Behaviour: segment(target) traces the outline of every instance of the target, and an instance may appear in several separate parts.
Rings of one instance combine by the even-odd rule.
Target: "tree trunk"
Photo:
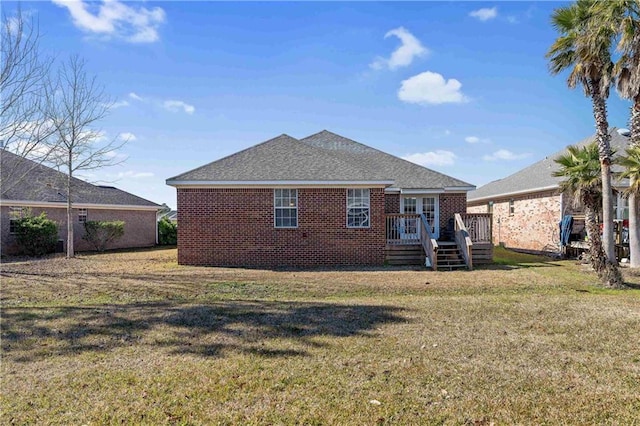
[[[630,268],[640,268],[640,214],[639,197],[632,193],[629,197],[629,237],[630,259]]]
[[[639,197],[632,193],[628,198],[629,206],[629,237],[630,259],[630,266],[633,268],[640,268],[640,214]],[[634,96],[634,103],[631,109],[630,127],[631,133],[631,141],[630,146],[640,147],[640,95]],[[634,179],[632,178],[629,183],[633,188]]]
[[[608,260],[613,264],[617,264],[615,253],[613,219],[613,196],[611,180],[611,157],[610,138],[608,126],[606,103],[606,99],[601,92],[599,80],[594,80],[590,82],[591,88],[594,118],[596,123],[596,130],[600,161],[601,165],[602,185],[602,210],[603,230],[602,241],[604,251]]]
[[[74,249],[73,208],[72,201],[72,156],[70,152],[68,160],[67,192],[67,258],[72,258],[75,256]]]
[[[617,265],[610,262],[607,258],[603,248],[596,212],[594,200],[591,198],[589,199],[583,199],[583,203],[585,211],[585,222],[589,243],[589,248],[590,262],[592,267],[600,279],[604,286],[614,288],[624,288],[625,286],[621,275]]]

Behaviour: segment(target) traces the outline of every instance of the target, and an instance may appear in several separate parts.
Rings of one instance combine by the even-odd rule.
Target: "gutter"
[[[73,202],[73,208],[101,209],[108,210],[130,210],[153,211],[158,211],[158,206],[126,205],[104,204]],[[21,200],[10,200],[2,199],[0,202],[0,206],[13,206],[28,207],[51,208],[62,208],[66,209],[67,205],[66,201],[60,202],[50,202]]]
[[[550,186],[530,189],[510,192],[506,193],[502,193],[486,196],[476,198],[468,199],[467,201],[468,203],[484,201],[493,200],[500,198],[510,197],[511,196],[520,195],[538,192],[556,189],[558,189],[558,184]]]

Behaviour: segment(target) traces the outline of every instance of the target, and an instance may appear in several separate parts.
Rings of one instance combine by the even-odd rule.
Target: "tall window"
[[[509,201],[509,215],[513,215],[515,213],[515,209],[514,200],[512,199],[510,200]]]
[[[82,208],[78,209],[78,218],[79,222],[83,223],[87,221],[87,209],[85,208]]]
[[[370,227],[370,189],[347,189],[347,227],[352,228],[366,228]]]
[[[294,228],[298,226],[298,210],[297,189],[274,189],[274,212],[275,228]]]
[[[9,213],[10,233],[14,235],[17,231],[17,220],[23,217],[23,208],[21,207],[9,207]]]

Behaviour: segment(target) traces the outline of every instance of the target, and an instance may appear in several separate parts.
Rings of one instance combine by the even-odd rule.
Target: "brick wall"
[[[463,213],[467,211],[467,197],[466,193],[456,193],[452,194],[441,194],[439,197],[439,203],[440,215],[439,220],[441,229],[446,227],[449,220],[450,219],[454,218],[455,213]]]
[[[494,200],[493,209],[493,243],[501,243],[508,247],[536,251],[557,251],[559,242],[559,222],[561,218],[561,196],[552,191],[547,191],[513,198],[514,214],[509,213],[509,199],[500,199]],[[474,213],[488,213],[488,202],[476,203],[471,202],[467,212]]]
[[[400,194],[385,194],[385,214],[395,214],[400,213]]]
[[[322,265],[380,265],[384,263],[385,233],[385,199],[384,190],[379,188],[370,190],[371,214],[371,227],[363,229],[346,228],[346,188],[298,189],[298,229],[278,229],[274,228],[273,189],[177,189],[178,209],[178,260],[180,264],[196,265],[255,267],[310,267]]]
[[[120,220],[125,221],[125,232],[124,236],[110,245],[108,249],[143,247],[153,246],[156,242],[156,215],[154,211],[116,210],[106,209],[87,209],[87,220],[105,221]],[[46,211],[47,217],[57,222],[59,230],[59,239],[64,240],[65,251],[67,246],[67,220],[65,208],[35,208],[31,208],[33,215],[39,215],[42,211]],[[2,253],[11,254],[16,252],[15,238],[9,232],[9,206],[1,206],[1,221],[0,225],[2,238]],[[83,224],[78,221],[78,209],[74,209],[73,215],[74,225],[74,247],[76,251],[85,251],[96,250],[83,239],[84,231]]]

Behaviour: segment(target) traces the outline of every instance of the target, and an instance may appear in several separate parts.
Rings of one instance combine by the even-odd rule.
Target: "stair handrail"
[[[473,266],[472,255],[472,249],[473,243],[471,239],[460,214],[456,212],[454,216],[455,220],[455,240],[456,244],[462,255],[469,270],[472,270]]]
[[[438,244],[436,239],[431,230],[431,227],[428,223],[425,214],[421,213],[420,215],[421,233],[420,232],[421,238],[420,237],[421,243],[428,261],[427,263],[430,264],[433,271],[437,271],[437,258]]]

